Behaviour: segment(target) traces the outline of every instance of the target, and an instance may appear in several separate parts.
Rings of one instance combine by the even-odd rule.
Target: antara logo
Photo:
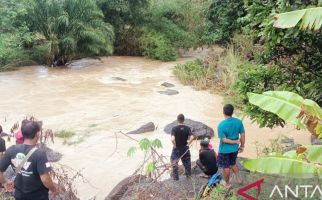
[[[261,185],[264,181],[264,179],[261,179],[257,181],[244,187],[239,189],[237,192],[237,194],[247,199],[248,200],[257,200],[259,198],[261,191]],[[257,187],[257,194],[256,198],[249,195],[245,193],[248,190],[254,187]]]
[[[300,193],[302,198],[303,193],[305,198],[314,199],[318,199],[322,198],[322,192],[321,188],[317,185],[316,186],[310,185],[297,185],[293,188],[292,188],[287,185],[285,185],[284,190],[284,194],[283,194],[280,189],[276,184],[269,197],[272,198],[274,195],[277,196],[281,197],[283,199],[287,199],[288,197],[293,198],[291,197],[299,198],[299,195]]]
[[[322,199],[322,189],[320,186],[316,185],[317,186],[311,185],[296,185],[296,186],[292,188],[289,185],[285,185],[283,189],[284,191],[283,193],[282,191],[278,185],[275,185],[269,197],[270,199],[274,197],[280,197],[280,199],[296,198],[317,199]],[[262,187],[261,186],[265,179],[261,179],[244,187],[239,189],[237,192],[237,194],[243,197],[248,200],[257,200],[259,199]],[[257,187],[257,193],[256,197],[251,196],[246,193],[245,192],[254,187]]]

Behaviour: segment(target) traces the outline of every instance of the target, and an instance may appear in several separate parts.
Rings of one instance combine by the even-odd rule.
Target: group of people
[[[226,104],[223,108],[223,114],[225,119],[218,124],[218,137],[220,141],[219,142],[218,156],[210,143],[208,138],[206,138],[200,142],[199,158],[196,163],[208,179],[210,177],[218,172],[218,167],[223,169],[224,185],[227,189],[232,187],[230,178],[231,170],[234,174],[236,183],[243,183],[237,167],[236,161],[238,153],[243,152],[245,145],[245,132],[243,124],[240,119],[233,117],[234,107],[230,104]],[[190,127],[184,124],[185,118],[183,114],[177,115],[177,126],[173,127],[171,135],[171,139],[173,146],[171,157],[171,162],[173,170],[172,173],[173,180],[179,180],[178,165],[179,160],[181,160],[185,169],[185,174],[187,177],[191,177],[191,156],[189,148],[190,145],[194,139],[192,132]]]
[[[1,137],[0,140],[0,181],[1,185],[5,188],[7,192],[14,192],[14,196],[16,200],[49,200],[49,190],[54,195],[59,194],[58,189],[55,185],[50,175],[51,169],[50,163],[48,161],[46,153],[43,149],[37,147],[40,136],[41,128],[42,124],[39,122],[31,120],[23,120],[19,131],[15,133],[16,141],[16,145],[11,146],[6,151],[5,142]],[[11,164],[16,176],[13,182],[5,177],[4,173],[7,169]],[[0,133],[3,134],[2,128],[0,125]]]
[[[16,138],[16,145],[11,146],[6,150],[5,142],[0,136],[0,183],[10,192],[14,192],[15,199],[20,200],[49,200],[49,190],[54,195],[59,194],[58,189],[53,182],[52,178],[50,177],[51,167],[44,150],[36,147],[40,136],[42,123],[31,120],[23,120],[19,131],[15,134]],[[238,153],[244,151],[245,139],[245,133],[242,121],[236,118],[232,117],[234,109],[232,105],[228,104],[223,107],[223,113],[225,118],[218,126],[218,137],[220,140],[218,156],[207,138],[200,142],[199,159],[196,163],[208,178],[217,173],[219,167],[223,168],[224,184],[227,188],[231,188],[230,177],[230,171],[232,170],[238,182],[242,181],[238,172],[236,161]],[[185,117],[181,113],[177,118],[178,125],[173,128],[171,136],[173,147],[171,158],[171,162],[173,167],[173,171],[172,175],[174,180],[179,180],[178,165],[180,159],[185,167],[185,175],[191,177],[191,156],[189,148],[194,139],[190,126],[184,125]],[[4,173],[10,164],[14,170],[16,176],[13,183],[4,176]],[[0,135],[4,134],[0,125]]]

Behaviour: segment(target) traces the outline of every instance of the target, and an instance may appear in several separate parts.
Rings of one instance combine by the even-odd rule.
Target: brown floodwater
[[[169,136],[163,132],[164,126],[173,121],[179,113],[183,113],[189,118],[203,122],[216,130],[216,126],[222,119],[222,97],[205,91],[197,91],[188,86],[184,86],[178,82],[172,74],[172,68],[177,63],[182,63],[191,58],[180,59],[176,62],[159,62],[137,57],[118,57],[115,56],[96,61],[90,67],[57,68],[50,68],[42,66],[23,67],[16,71],[0,73],[0,123],[7,133],[13,123],[21,120],[28,114],[44,121],[44,126],[55,131],[62,130],[73,130],[77,135],[67,141],[70,145],[64,144],[62,139],[56,138],[56,143],[49,145],[54,149],[64,154],[63,159],[59,162],[80,171],[89,183],[77,182],[77,191],[82,200],[95,196],[99,199],[103,199],[119,181],[131,174],[140,164],[143,154],[139,152],[132,158],[127,157],[126,153],[129,147],[134,146],[134,142],[121,135],[117,135],[117,149],[115,134],[120,131],[128,132],[150,121],[154,122],[159,128],[154,132],[133,136],[138,139],[145,137],[152,138],[159,138],[163,144],[161,152],[168,157],[171,152],[171,144]],[[256,157],[256,140],[262,146],[269,143],[269,139],[284,135],[294,137],[296,142],[303,144],[309,144],[309,137],[304,133],[297,131],[293,127],[270,129],[265,128],[261,129],[246,118],[244,120],[247,137],[246,150],[241,156]],[[174,90],[180,91],[178,95],[170,96],[157,93],[166,89],[160,85],[165,81],[175,84]],[[197,159],[197,141],[192,150],[192,157]],[[212,142],[216,148],[219,141],[215,137]]]

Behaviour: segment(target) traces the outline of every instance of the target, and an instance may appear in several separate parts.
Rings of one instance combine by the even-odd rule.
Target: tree
[[[27,7],[27,11],[26,20],[31,30],[32,31],[41,35],[46,40],[41,44],[46,46],[49,55],[48,64],[61,65],[65,64],[75,58],[86,56],[102,56],[111,54],[114,35],[112,26],[110,24],[103,22],[103,14],[99,9],[94,0],[66,0],[62,1],[58,0],[30,0]]]

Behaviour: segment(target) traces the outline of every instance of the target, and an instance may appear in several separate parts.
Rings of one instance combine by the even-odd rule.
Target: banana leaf
[[[246,93],[249,98],[249,102],[255,105],[260,107],[261,109],[274,113],[287,122],[294,124],[301,128],[305,128],[304,124],[300,121],[297,117],[301,110],[301,106],[304,100],[302,97],[294,93],[285,91],[270,91],[266,92],[262,93],[264,94]]]
[[[322,164],[322,145],[314,145],[310,146],[307,146],[307,158],[310,162],[315,163],[317,163]]]
[[[316,8],[311,8],[293,11],[279,14],[275,16],[276,22],[275,20],[274,27],[281,28],[288,28],[295,27],[301,20],[301,29],[318,30],[322,27],[322,7],[314,7]]]
[[[269,174],[281,175],[282,176],[293,178],[313,178],[317,176],[318,173],[321,176],[322,169],[316,166],[315,164],[302,161],[285,157],[260,157],[262,158],[252,159],[246,160],[242,162],[242,165],[247,169],[251,171]]]

